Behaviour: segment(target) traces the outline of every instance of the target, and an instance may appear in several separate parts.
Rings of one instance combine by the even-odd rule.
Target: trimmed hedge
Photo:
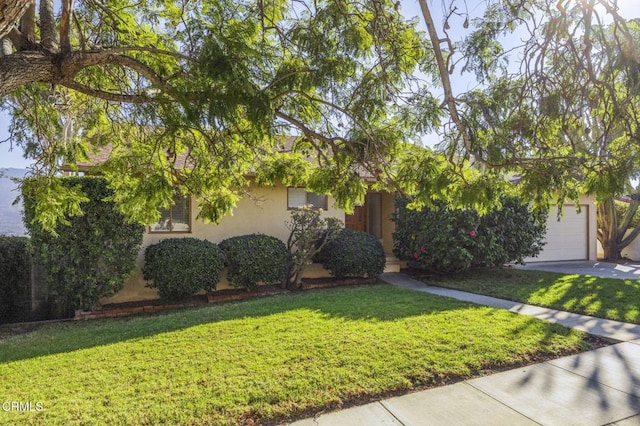
[[[342,229],[335,238],[329,241],[316,257],[317,261],[323,264],[324,268],[328,270],[335,276],[339,278],[350,276],[377,278],[384,271],[386,260],[386,256],[383,248],[378,238],[368,233],[350,229]]]
[[[55,234],[46,230],[34,220],[36,215],[46,213],[46,209],[53,209],[57,207],[46,205],[47,200],[36,200],[30,188],[36,188],[40,183],[38,179],[27,179],[23,184],[25,224],[29,231],[35,261],[42,265],[43,279],[48,286],[50,299],[57,306],[58,315],[69,315],[73,309],[91,310],[97,305],[100,298],[111,296],[121,290],[125,280],[135,269],[135,263],[142,241],[144,226],[140,224],[127,222],[114,203],[106,200],[114,194],[103,177],[59,177],[55,183],[62,189],[79,189],[89,200],[81,203],[82,216],[65,217],[69,224],[58,223],[55,227]]]
[[[234,287],[246,288],[248,290],[255,288],[259,284],[270,284],[281,283],[285,280],[287,260],[287,249],[284,243],[275,237],[259,234],[252,234],[227,238],[218,245],[225,255],[225,260],[228,267],[228,281]]]
[[[202,290],[209,292],[214,290],[220,278],[220,274],[223,268],[223,254],[219,247],[214,243],[193,238],[171,238],[149,246],[145,249],[145,263],[143,269],[143,276],[145,280],[152,281],[146,286],[157,289],[161,298],[171,301],[178,301],[183,300]]]
[[[31,264],[28,245],[29,245],[29,238],[25,237],[14,237],[0,236],[0,281],[0,323],[19,321],[28,319],[30,308],[30,280]]]

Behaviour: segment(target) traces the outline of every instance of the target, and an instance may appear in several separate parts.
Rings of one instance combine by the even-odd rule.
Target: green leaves
[[[48,284],[51,298],[63,312],[69,309],[93,309],[100,298],[111,296],[121,289],[124,281],[134,269],[137,255],[142,242],[143,226],[126,222],[113,203],[106,200],[112,195],[105,179],[84,177],[64,178],[45,180],[29,179],[22,184],[25,213],[25,223],[30,235],[35,259],[43,268],[43,278]],[[64,221],[60,224],[54,214],[61,215]],[[50,193],[51,200],[40,198]]]

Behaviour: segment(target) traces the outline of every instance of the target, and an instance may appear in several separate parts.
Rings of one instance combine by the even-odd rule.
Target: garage
[[[580,260],[585,260],[589,259],[589,237],[590,233],[589,226],[590,205],[581,205],[580,213],[575,205],[565,205],[563,209],[563,215],[558,222],[557,217],[557,208],[550,209],[547,225],[546,244],[538,257],[525,259],[526,262],[557,261]]]

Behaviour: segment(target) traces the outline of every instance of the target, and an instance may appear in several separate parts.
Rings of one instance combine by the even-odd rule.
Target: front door
[[[365,206],[355,206],[353,214],[345,214],[345,228],[352,229],[367,232],[367,210]]]

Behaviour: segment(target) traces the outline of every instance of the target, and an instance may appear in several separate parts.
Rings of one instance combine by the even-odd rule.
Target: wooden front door
[[[363,206],[356,206],[354,209],[354,213],[350,215],[345,213],[345,228],[352,229],[367,232],[367,209]]]

